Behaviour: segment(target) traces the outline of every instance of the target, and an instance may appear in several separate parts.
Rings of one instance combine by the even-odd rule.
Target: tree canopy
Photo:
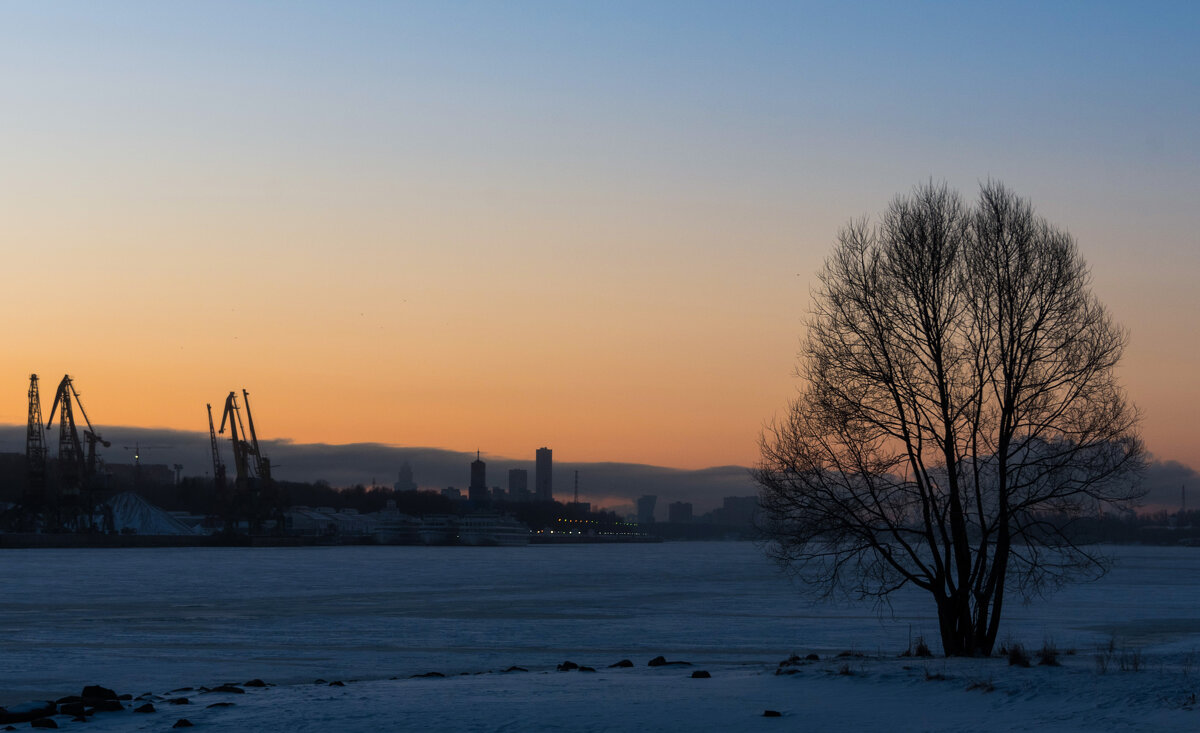
[[[985,182],[973,207],[945,185],[930,182],[894,199],[877,220],[858,219],[844,226],[820,276],[797,369],[804,385],[784,417],[765,430],[756,472],[770,553],[819,592],[882,598],[908,584],[929,592],[937,607],[942,645],[946,655],[991,653],[1008,591],[1032,596],[1069,579],[1097,575],[1105,569],[1105,559],[1073,538],[1071,520],[1124,507],[1137,498],[1144,451],[1137,433],[1138,413],[1125,397],[1115,375],[1127,337],[1091,291],[1089,271],[1071,235],[1037,215],[1031,204],[997,182]]]

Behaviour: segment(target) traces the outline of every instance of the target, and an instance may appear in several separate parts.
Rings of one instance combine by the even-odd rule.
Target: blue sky
[[[1124,372],[1132,399],[1145,409],[1147,444],[1159,456],[1200,464],[1196,435],[1200,244],[1200,60],[1196,51],[1200,11],[1191,3],[143,3],[9,3],[0,8],[0,97],[5,100],[0,152],[0,213],[8,265],[0,280],[0,302],[15,318],[0,375],[15,396],[30,372],[70,373],[89,388],[99,421],[194,430],[204,403],[246,384],[282,427],[276,437],[312,442],[372,441],[522,455],[545,443],[578,460],[624,460],[690,467],[752,462],[759,430],[797,388],[791,374],[810,284],[842,223],[874,212],[921,180],[943,179],[972,199],[979,180],[999,178],[1076,236],[1094,271],[1096,292],[1132,332]],[[14,396],[0,420],[21,424],[24,404]],[[47,324],[80,323],[68,338]]]

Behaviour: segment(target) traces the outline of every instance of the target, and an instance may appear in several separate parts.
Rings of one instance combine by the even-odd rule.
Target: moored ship
[[[494,515],[473,515],[460,518],[458,525],[458,539],[461,544],[471,546],[521,546],[528,545],[530,541],[530,530],[522,523],[510,517]]]

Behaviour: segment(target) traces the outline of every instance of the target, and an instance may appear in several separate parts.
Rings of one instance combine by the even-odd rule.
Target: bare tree
[[[988,182],[973,209],[944,185],[930,183],[894,200],[876,223],[860,219],[845,226],[820,276],[797,373],[806,383],[785,417],[768,428],[761,440],[762,461],[756,470],[769,553],[817,591],[881,599],[910,584],[930,593],[937,609],[943,651],[948,655],[991,654],[1007,592],[1029,597],[1069,580],[1100,575],[1106,559],[1072,539],[1071,520],[1128,504],[1140,496],[1137,478],[1144,464],[1136,409],[1126,401],[1114,375],[1126,338],[1091,292],[1089,272],[1071,236],[1035,215],[1031,205],[1000,184]]]

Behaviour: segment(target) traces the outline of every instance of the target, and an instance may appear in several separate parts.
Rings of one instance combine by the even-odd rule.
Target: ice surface
[[[453,729],[497,730],[534,712],[568,730],[632,730],[636,715],[683,715],[681,726],[705,730],[760,725],[761,707],[783,708],[800,717],[841,714],[869,727],[881,705],[894,705],[896,715],[928,703],[946,711],[925,729],[953,729],[981,706],[1045,724],[1066,711],[1063,730],[1087,721],[1112,729],[1134,712],[1180,731],[1175,716],[1200,730],[1200,714],[1184,711],[1191,690],[1187,655],[1200,648],[1200,551],[1189,548],[1111,548],[1119,560],[1113,572],[1097,583],[1069,587],[1046,601],[1009,607],[1002,635],[1037,648],[1046,637],[1077,652],[1062,670],[1013,670],[997,659],[902,663],[894,658],[913,634],[936,638],[936,621],[920,593],[901,594],[888,611],[857,604],[809,603],[750,543],[665,543],[657,545],[534,546],[522,548],[384,547],[53,550],[7,550],[0,560],[0,704],[71,694],[93,682],[133,694],[261,678],[282,686],[240,697],[237,707],[203,713],[211,719],[224,716],[243,729],[305,730],[307,716],[339,730],[405,729],[381,722],[441,714]],[[1095,675],[1092,653],[1115,636],[1119,645],[1139,648],[1155,668],[1141,676]],[[837,662],[821,662],[793,678],[773,677],[774,664],[792,652],[832,654],[845,649],[885,658],[854,660],[856,675],[837,676]],[[658,653],[714,672],[711,688],[681,671],[648,670],[644,662]],[[998,693],[966,693],[965,679],[996,677]],[[551,672],[566,659],[601,668],[596,675]],[[149,722],[132,715],[95,725],[164,727],[161,716]],[[359,709],[366,718],[354,725],[333,725],[327,715],[348,715]],[[923,670],[932,663],[953,678],[945,683],[926,682]],[[314,678],[362,681],[341,688],[313,687]],[[640,665],[627,673],[603,667],[627,656]],[[482,674],[512,665],[529,668],[529,674]],[[434,669],[451,676],[445,680],[406,678]],[[487,700],[495,715],[472,713],[474,700]],[[852,696],[885,700],[865,707]],[[653,700],[672,700],[659,714]],[[263,727],[253,716],[279,722]],[[329,710],[311,708],[323,699]]]

